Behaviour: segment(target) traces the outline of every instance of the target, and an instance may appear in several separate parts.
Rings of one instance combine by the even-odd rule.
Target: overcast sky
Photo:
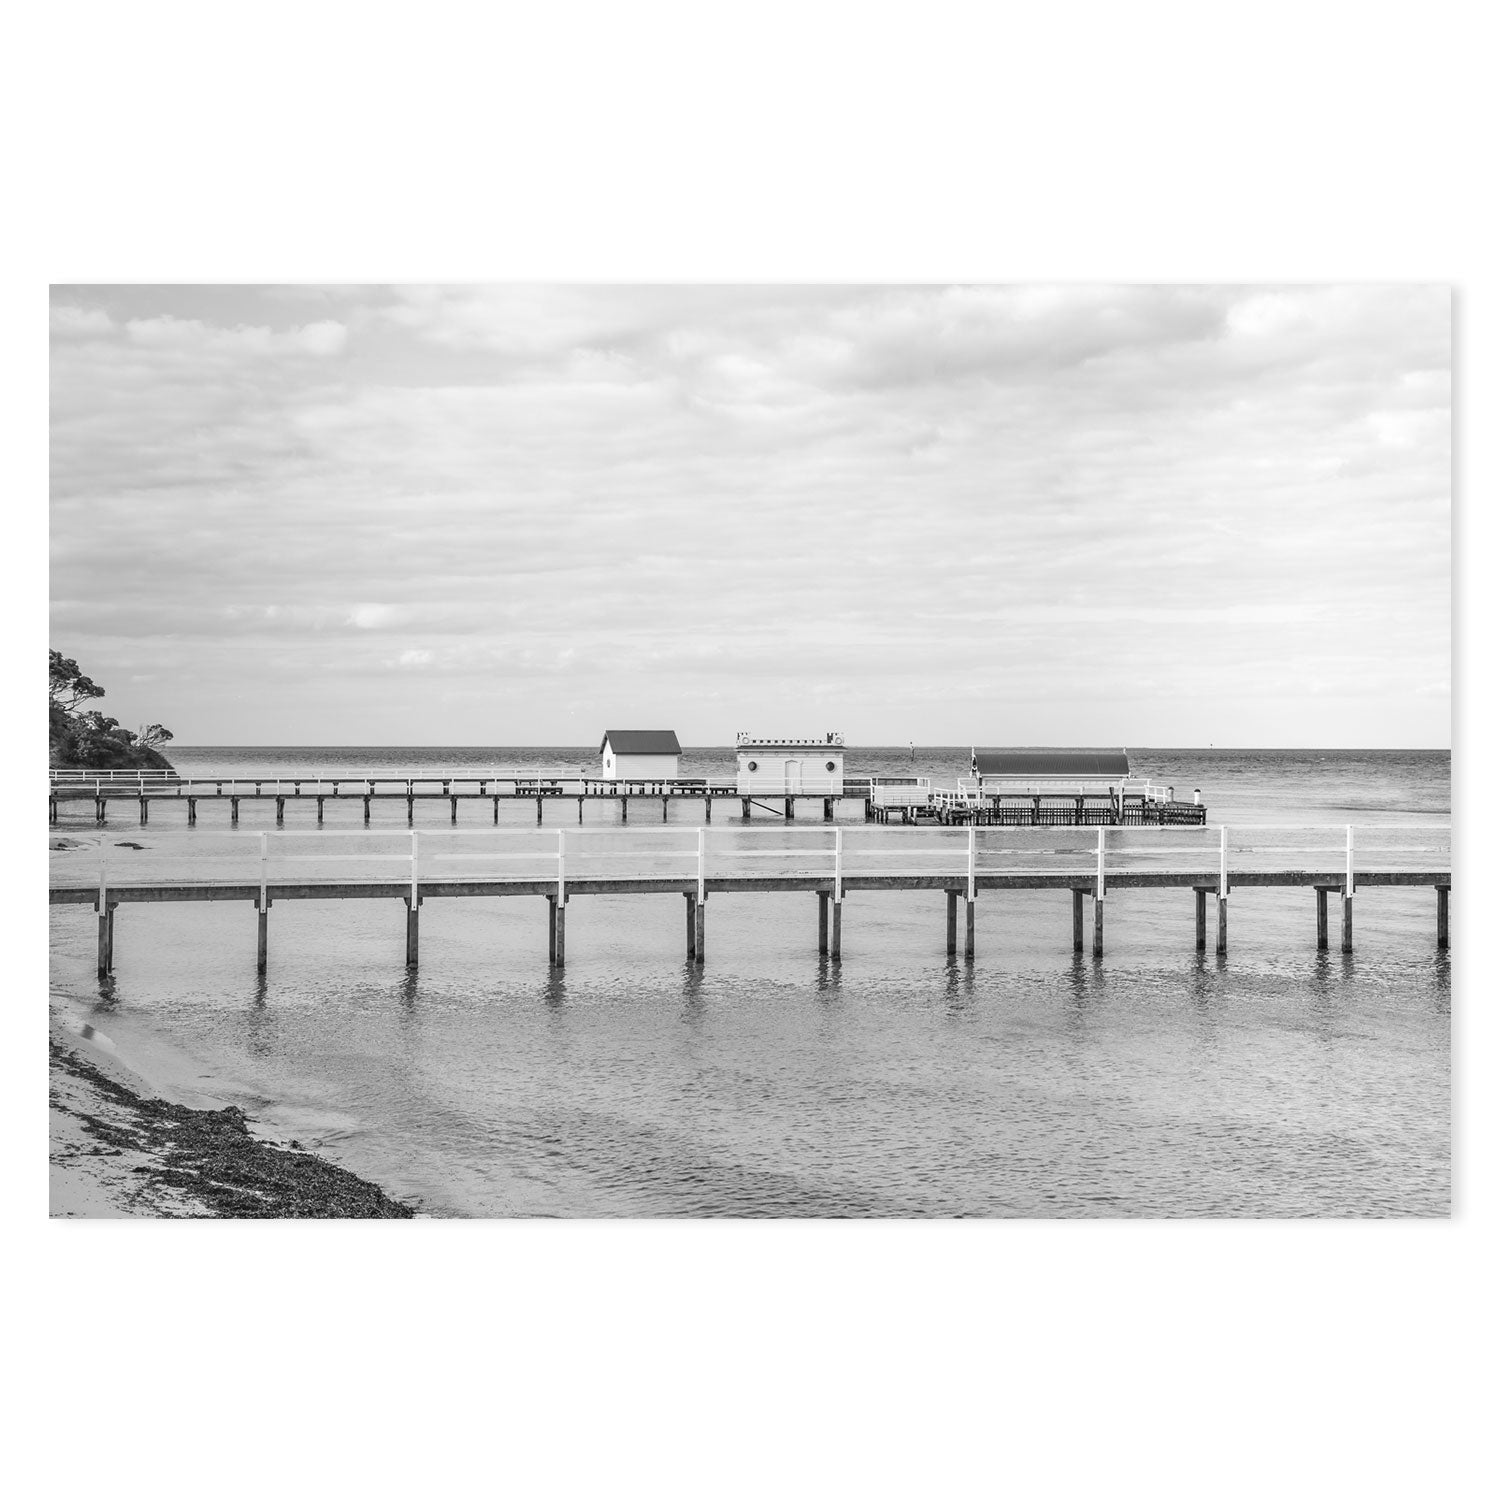
[[[161,720],[186,744],[589,744],[609,727],[674,727],[687,744],[727,744],[737,730],[845,730],[852,743],[1447,746],[1450,727],[1450,296],[1446,287],[61,287],[52,293],[52,642],[110,690],[101,706],[128,726]]]

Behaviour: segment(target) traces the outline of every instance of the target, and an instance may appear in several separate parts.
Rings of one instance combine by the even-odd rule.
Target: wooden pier
[[[141,827],[148,824],[152,807],[164,802],[184,808],[187,825],[197,826],[199,803],[228,804],[230,827],[239,826],[241,803],[274,803],[276,826],[284,826],[287,804],[313,805],[321,828],[329,804],[361,804],[363,825],[370,826],[374,803],[393,802],[405,804],[407,827],[415,827],[418,802],[447,802],[451,826],[458,826],[460,803],[490,804],[491,824],[499,826],[501,802],[534,802],[538,826],[544,823],[544,808],[576,802],[576,823],[583,824],[586,805],[617,801],[621,823],[629,823],[632,804],[661,802],[661,822],[668,822],[671,804],[700,805],[705,823],[712,823],[714,804],[738,802],[741,822],[750,822],[754,808],[793,823],[808,803],[826,824],[834,822],[836,802],[862,801],[865,822],[995,826],[1202,826],[1208,810],[1200,804],[1164,800],[1149,791],[1075,794],[985,793],[962,800],[917,800],[911,790],[920,786],[915,778],[841,777],[833,789],[796,790],[769,780],[762,786],[705,777],[642,781],[608,780],[576,773],[489,775],[457,773],[207,777],[182,777],[172,773],[132,773],[128,775],[53,771],[49,786],[49,823],[57,826],[63,808],[91,806],[95,827],[107,823],[110,803],[134,805]],[[931,799],[930,782],[920,782],[921,798]]]
[[[1341,950],[1353,952],[1356,891],[1425,886],[1437,892],[1437,947],[1447,949],[1450,873],[1446,859],[1419,868],[1407,863],[1412,853],[1446,853],[1428,846],[1383,849],[1378,838],[1357,866],[1353,826],[1295,831],[1319,839],[1316,850],[1344,857],[1305,867],[1266,868],[1248,857],[1264,857],[1267,829],[1219,830],[1218,851],[1170,845],[1169,829],[1133,848],[1109,844],[1120,836],[1100,827],[1092,862],[1064,852],[1066,863],[1037,867],[1037,850],[987,849],[974,826],[936,846],[878,844],[879,831],[830,829],[819,847],[746,848],[757,836],[736,833],[737,844],[712,845],[708,828],[677,831],[696,843],[680,850],[634,847],[637,839],[600,829],[579,834],[557,829],[555,850],[513,844],[470,854],[434,854],[420,842],[504,837],[486,832],[242,834],[227,837],[260,842],[244,851],[254,877],[243,880],[127,880],[108,870],[108,845],[98,841],[98,879],[53,883],[50,904],[92,906],[98,917],[98,974],[113,969],[116,910],[127,903],[250,902],[257,912],[257,968],[266,970],[270,911],[276,902],[303,900],[398,900],[405,906],[406,963],[418,964],[420,909],[429,900],[532,896],[547,901],[548,961],[557,968],[566,964],[566,909],[571,898],[605,894],[676,895],[686,900],[686,958],[701,965],[706,953],[708,901],[712,895],[799,891],[816,896],[818,954],[840,961],[845,896],[873,891],[942,892],[946,902],[946,953],[958,955],[958,902],[964,902],[963,959],[975,958],[975,909],[980,895],[1020,890],[1070,892],[1073,952],[1084,952],[1086,898],[1092,902],[1092,954],[1103,958],[1107,893],[1125,888],[1193,892],[1197,951],[1207,951],[1207,902],[1216,904],[1216,954],[1228,954],[1228,907],[1233,889],[1288,887],[1311,889],[1315,898],[1314,938],[1319,949],[1328,947],[1327,901],[1334,894],[1342,904]],[[341,880],[323,871],[292,879],[279,867],[335,861],[385,861],[403,865],[399,877]],[[542,861],[546,873],[451,877],[432,874],[432,862],[512,864]],[[356,854],[271,852],[270,839],[364,840]],[[628,873],[579,873],[585,866],[624,858],[637,866]],[[368,841],[410,837],[410,849],[395,853],[374,851]],[[612,848],[590,854],[576,843],[589,837],[610,839]],[[777,860],[783,868],[760,872],[745,866],[756,860]],[[1401,834],[1431,836],[1432,831],[1403,828]],[[895,859],[907,868],[874,868]]]

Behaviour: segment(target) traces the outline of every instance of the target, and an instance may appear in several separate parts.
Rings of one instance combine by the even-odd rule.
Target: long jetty
[[[884,836],[884,829],[803,829],[815,846],[753,847],[772,833],[700,828],[623,835],[608,829],[555,830],[555,845],[543,848],[531,830],[271,832],[194,836],[235,840],[235,861],[247,879],[150,880],[111,870],[108,842],[97,840],[97,878],[53,882],[51,905],[91,905],[98,917],[98,973],[103,978],[114,968],[115,912],[125,903],[252,902],[257,914],[257,969],[268,967],[269,913],[276,901],[396,899],[405,905],[407,966],[418,964],[420,908],[427,900],[530,896],[546,899],[549,963],[565,965],[567,904],[574,897],[604,894],[670,894],[686,898],[686,958],[702,965],[706,952],[707,905],[711,895],[799,891],[817,896],[817,953],[840,961],[845,896],[868,891],[942,892],[946,899],[946,953],[958,954],[959,903],[964,905],[962,951],[966,961],[975,957],[975,911],[980,893],[1050,890],[1071,893],[1073,952],[1085,951],[1085,899],[1092,901],[1092,956],[1103,958],[1107,894],[1120,889],[1164,889],[1194,893],[1196,951],[1206,951],[1208,902],[1216,904],[1216,954],[1227,955],[1231,891],[1272,887],[1309,888],[1315,895],[1315,941],[1320,950],[1329,944],[1328,901],[1335,896],[1342,906],[1341,950],[1353,952],[1356,891],[1397,887],[1428,887],[1437,895],[1437,947],[1448,948],[1451,877],[1446,846],[1425,841],[1448,835],[1447,827],[1261,825],[1200,831],[1129,830],[1137,844],[1126,847],[1122,830],[1098,828],[1093,849],[1000,845],[974,825],[924,843],[920,834]],[[399,874],[353,879],[328,874],[327,865],[338,862],[399,864]],[[353,853],[295,853],[298,839],[335,840]],[[445,863],[486,866],[484,873],[440,874],[432,866]],[[203,859],[191,849],[164,857],[171,861]],[[675,848],[646,848],[650,840],[676,838]],[[400,851],[376,850],[379,841],[403,841]],[[317,865],[295,879],[287,864]],[[478,852],[463,852],[464,841],[488,841]],[[1284,863],[1291,856],[1316,855],[1316,862]],[[599,871],[624,860],[631,868]]]
[[[197,825],[199,802],[229,803],[230,827],[238,827],[242,802],[274,802],[277,827],[284,826],[287,804],[315,803],[317,827],[323,826],[327,804],[360,802],[366,827],[376,802],[405,802],[407,826],[414,826],[418,802],[447,801],[452,825],[458,825],[460,803],[491,803],[492,823],[499,826],[501,802],[534,801],[539,826],[546,806],[576,801],[577,823],[583,824],[585,805],[616,800],[624,824],[634,802],[660,800],[663,823],[673,802],[701,804],[705,823],[712,823],[714,804],[739,801],[741,821],[750,822],[754,807],[793,822],[800,804],[821,804],[822,822],[834,823],[836,802],[862,800],[864,821],[1019,826],[1203,826],[1207,810],[1201,804],[1178,802],[1145,779],[1116,790],[1046,788],[971,791],[963,796],[933,790],[929,778],[841,776],[819,786],[789,787],[781,780],[691,778],[609,779],[568,770],[493,772],[436,771],[184,776],[168,771],[126,772],[52,770],[49,779],[49,823],[57,826],[62,808],[91,803],[95,826],[107,823],[110,802],[136,804],[141,827],[147,825],[152,807],[164,803],[185,807],[187,825]]]

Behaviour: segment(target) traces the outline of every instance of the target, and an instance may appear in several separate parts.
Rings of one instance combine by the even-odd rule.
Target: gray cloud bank
[[[410,288],[58,287],[52,305],[52,640],[110,688],[110,712],[170,723],[184,742],[586,742],[606,723],[673,724],[688,742],[714,743],[755,724],[840,726],[864,742],[1448,744],[1450,648],[1450,294],[1441,287],[505,287]]]

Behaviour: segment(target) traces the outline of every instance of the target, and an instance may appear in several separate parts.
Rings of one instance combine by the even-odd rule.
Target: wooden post
[[[784,797],[784,816],[787,821],[792,821],[795,817],[794,799],[790,796]]]
[[[705,791],[704,799],[705,813],[705,824],[711,824],[712,818],[712,808],[713,802],[711,793]]]
[[[706,901],[694,900],[694,960],[700,964],[704,963],[706,948]]]
[[[668,797],[664,796],[662,799],[662,820],[664,824],[668,821]]]
[[[1197,952],[1206,952],[1206,914],[1207,888],[1198,887],[1194,889],[1195,905],[1195,948]]]
[[[975,927],[976,901],[966,898],[964,958],[971,961],[975,955]]]
[[[285,797],[278,794],[275,800],[276,802],[276,823],[278,827],[283,826]]]
[[[1315,890],[1316,902],[1316,946],[1319,951],[1326,951],[1328,944],[1328,888],[1320,887]]]
[[[864,801],[864,821],[869,822],[874,821],[875,817],[875,810],[873,801],[870,797],[866,797]]]
[[[114,903],[109,902],[106,896],[100,903],[98,910],[97,963],[97,974],[100,979],[106,978],[113,968],[113,943]]]
[[[621,821],[623,825],[628,822],[628,799],[625,795],[621,795],[620,799],[621,813]]]
[[[107,799],[100,797],[95,797],[96,809],[96,825],[103,826],[106,821],[106,815]]]
[[[1228,901],[1227,896],[1221,894],[1218,898],[1218,914],[1216,948],[1216,955],[1227,955],[1228,917]]]
[[[188,823],[190,827],[196,824],[196,797],[188,797]]]
[[[554,963],[557,968],[565,967],[565,935],[567,899],[565,895],[561,901],[553,897],[553,908],[555,933],[554,948]]]
[[[1437,948],[1446,951],[1449,947],[1449,902],[1450,886],[1437,886],[1438,909]]]
[[[689,892],[684,892],[686,919],[686,954],[688,961],[692,961],[696,958],[695,927],[695,896]]]
[[[1353,917],[1354,897],[1346,892],[1343,897],[1343,913],[1341,951],[1345,953],[1353,953]]]
[[[148,800],[145,796],[141,796],[139,800],[139,818],[141,826],[146,826],[148,819],[148,812],[149,804]]]
[[[238,796],[231,796],[230,800],[231,804],[231,826],[237,826],[239,819],[239,804],[240,800]]]
[[[742,800],[742,821],[750,822],[751,816],[751,799],[745,796]]]
[[[578,822],[580,826],[583,822],[584,804],[584,799],[581,795],[577,800],[578,804]]]
[[[825,798],[823,804],[823,822],[830,823],[834,820],[833,803],[833,798]]]
[[[1104,950],[1104,900],[1096,894],[1094,901],[1094,915],[1092,953],[1093,958],[1102,958]]]
[[[557,899],[555,895],[548,895],[546,899],[548,903],[548,961],[550,966],[556,966],[557,946],[556,934],[557,930],[556,917]]]
[[[325,796],[322,794],[318,794],[315,799],[317,808],[316,821],[317,826],[323,826],[324,818],[324,810]]]
[[[820,956],[826,956],[828,952],[829,932],[829,895],[825,892],[817,892],[818,906],[818,952]]]
[[[543,800],[541,796],[537,796],[537,812],[536,821],[538,826],[541,826],[543,819]]]
[[[498,823],[499,794],[493,796],[493,816],[492,821],[497,827]]]
[[[1073,912],[1073,952],[1080,954],[1084,951],[1084,926],[1083,905],[1086,892],[1081,888],[1075,888],[1071,891]]]
[[[264,974],[267,969],[268,943],[268,916],[269,900],[265,907],[257,906],[257,973]]]
[[[406,797],[407,819],[409,828],[414,825],[414,796],[409,789]]]
[[[950,889],[946,894],[946,916],[945,951],[948,956],[954,956],[957,951],[957,906],[960,893]]]
[[[836,961],[841,961],[842,900],[832,902],[832,916],[829,957]]]
[[[457,822],[458,804],[458,796],[450,794],[450,806],[451,810],[450,821],[451,825],[456,826]]]
[[[415,968],[418,964],[419,940],[419,916],[420,896],[414,900],[410,895],[403,898],[407,907],[406,924],[406,956],[405,960],[407,968]]]

